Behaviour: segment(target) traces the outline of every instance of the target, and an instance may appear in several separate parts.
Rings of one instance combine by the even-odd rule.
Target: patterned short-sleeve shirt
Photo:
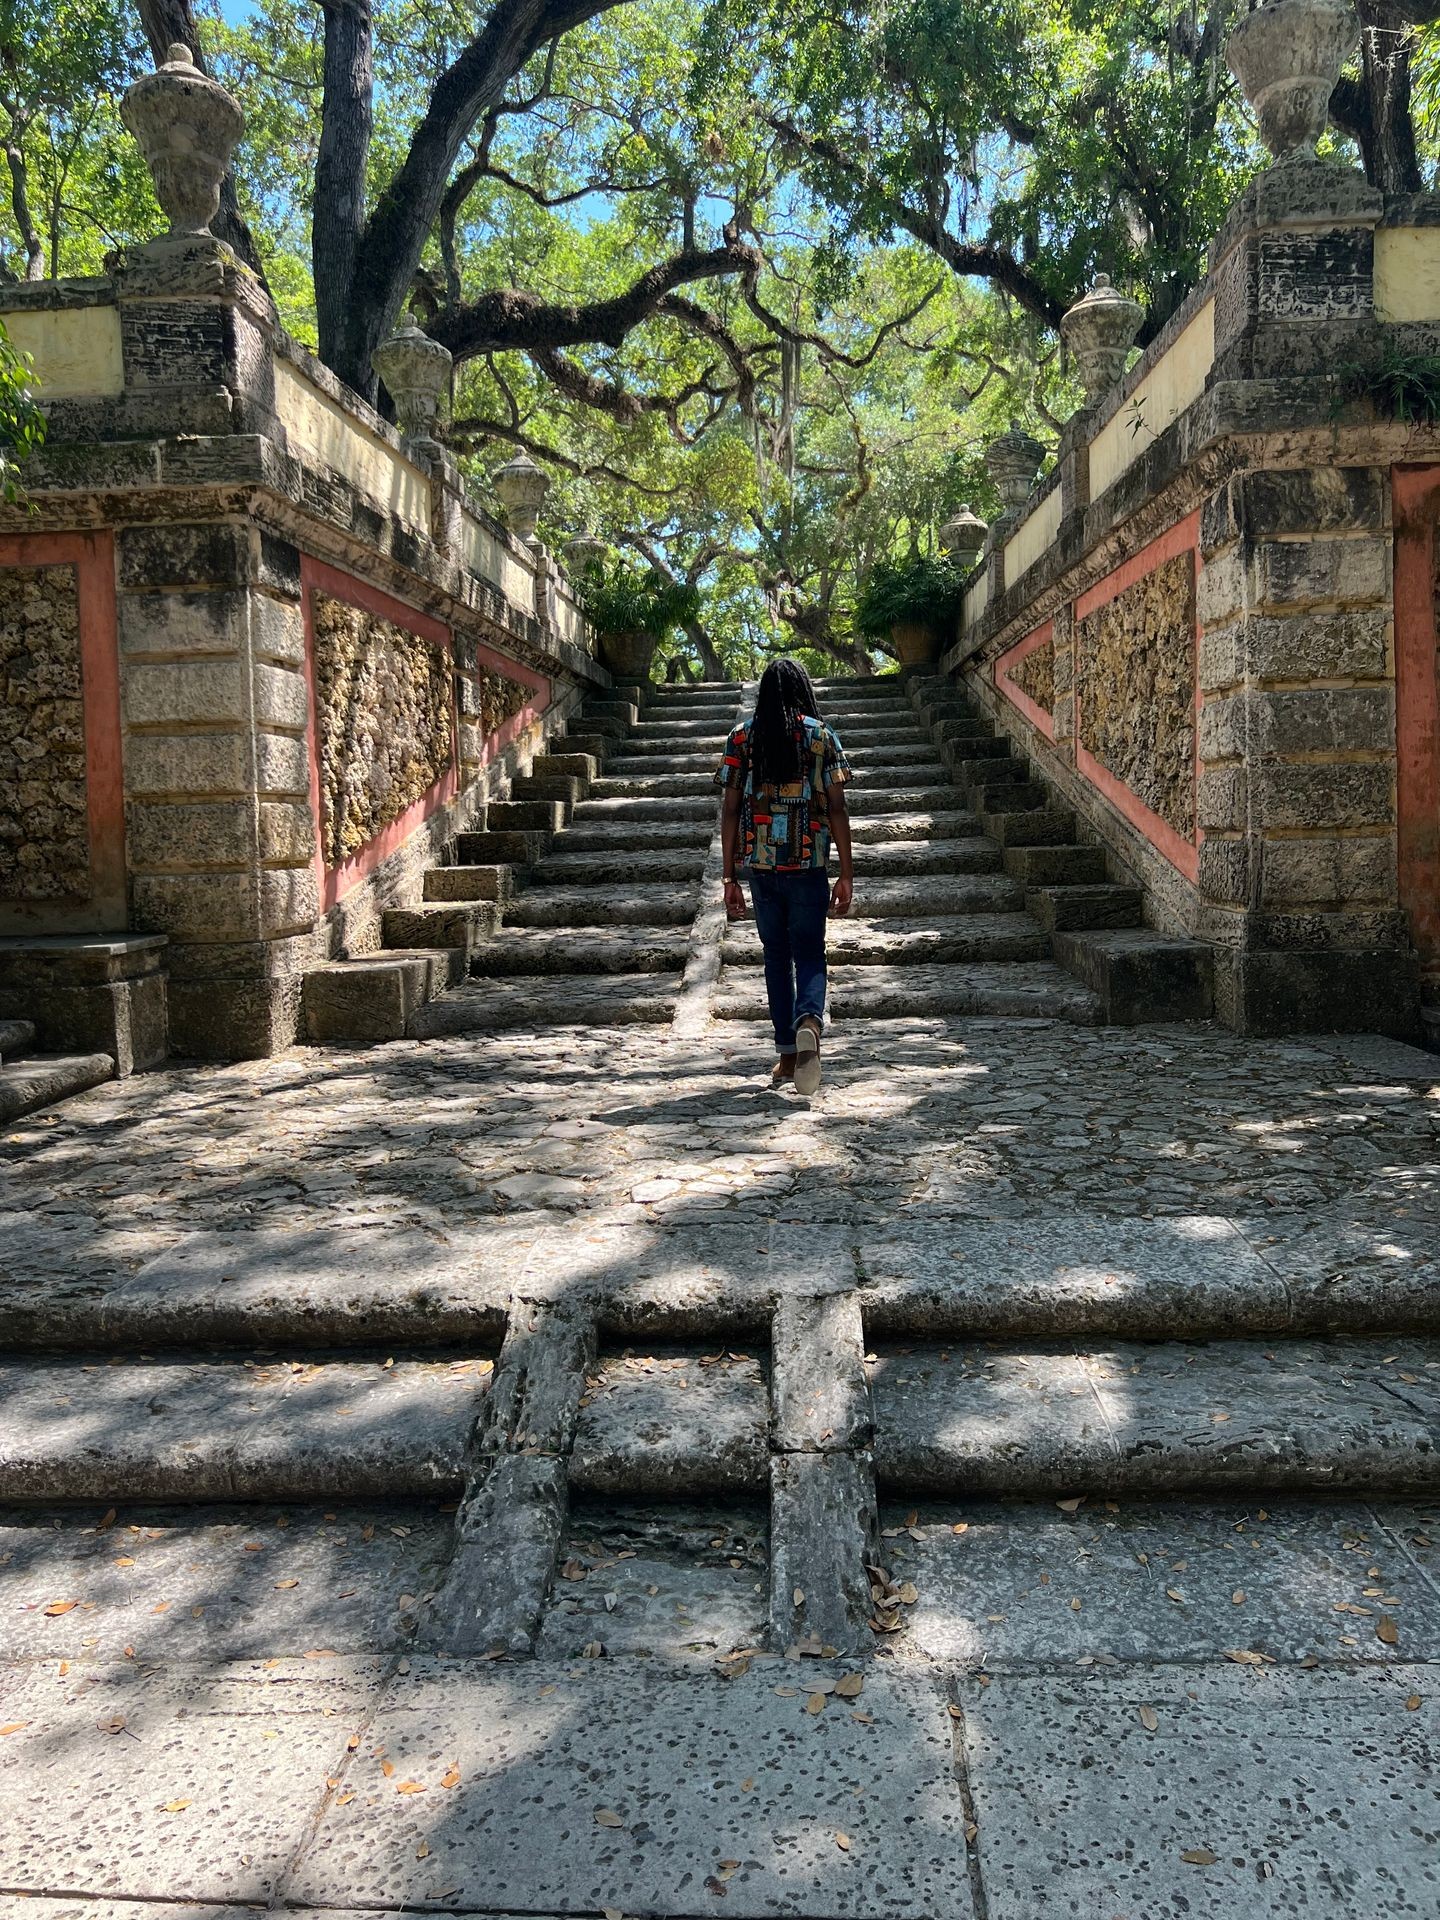
[[[741,844],[739,866],[762,873],[826,868],[830,849],[829,792],[849,781],[852,772],[839,738],[823,721],[808,715],[801,718],[797,732],[801,748],[801,778],[780,786],[760,785],[754,780],[749,743],[753,721],[744,722],[731,731],[715,783],[724,788],[738,783],[741,793]]]

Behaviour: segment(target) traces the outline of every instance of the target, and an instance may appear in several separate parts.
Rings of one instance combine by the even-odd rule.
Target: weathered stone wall
[[[1194,761],[1195,584],[1193,555],[1182,552],[1161,564],[1076,624],[1075,659],[1079,744],[1184,840],[1193,839],[1195,820]]]
[[[333,868],[353,856],[420,799],[452,768],[454,743],[452,673],[447,649],[368,610],[316,590],[311,597],[317,713],[315,719],[325,860]]]
[[[1035,647],[1006,672],[1009,682],[1046,713],[1053,713],[1055,694],[1055,652],[1053,635]]]
[[[86,896],[89,888],[89,848],[79,589],[75,566],[0,568],[0,696],[4,705],[4,724],[0,731],[0,898],[29,902]]]

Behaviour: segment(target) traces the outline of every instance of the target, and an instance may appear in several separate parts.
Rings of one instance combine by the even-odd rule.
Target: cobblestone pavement
[[[0,1216],[0,1888],[27,1920],[235,1906],[482,1913],[1120,1919],[1434,1915],[1440,1743],[1440,1078],[1434,1058],[1370,1037],[1248,1042],[1215,1030],[930,1019],[835,1028],[817,1101],[770,1090],[762,1026],[458,1036],[152,1075],[103,1086],[7,1131]]]

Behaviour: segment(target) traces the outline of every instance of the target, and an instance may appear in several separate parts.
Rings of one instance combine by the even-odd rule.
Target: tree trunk
[[[712,639],[704,625],[699,620],[685,623],[684,631],[700,657],[702,668],[702,677],[705,682],[722,682],[728,677]]]
[[[319,342],[323,358],[327,343],[343,336],[352,299],[356,259],[365,224],[367,163],[373,123],[372,25],[368,0],[322,0],[324,17],[322,123],[315,173],[312,257]],[[375,380],[367,359],[365,392]]]
[[[46,277],[42,239],[34,225],[29,206],[27,168],[20,142],[13,138],[6,143],[6,158],[11,178],[11,207],[26,257],[24,280],[34,282]]]
[[[180,42],[188,46],[195,64],[204,72],[208,72],[190,0],[137,0],[137,9],[157,66],[165,60],[169,45]],[[228,171],[221,184],[220,205],[211,230],[226,243],[268,288],[259,251],[238,203],[233,176]]]
[[[1363,79],[1368,111],[1358,136],[1366,176],[1370,184],[1389,194],[1422,192],[1424,184],[1418,157],[1411,107],[1411,59],[1413,33],[1395,0],[1356,0],[1360,20]]]

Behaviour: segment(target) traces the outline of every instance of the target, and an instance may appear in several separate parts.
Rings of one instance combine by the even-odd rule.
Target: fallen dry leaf
[[[288,1590],[296,1588],[301,1583],[295,1578],[291,1578],[274,1583],[276,1590]]]
[[[395,1769],[394,1763],[387,1759],[384,1759],[381,1764],[382,1776],[388,1779],[394,1776]]]
[[[808,1714],[817,1715],[825,1709],[827,1697],[823,1692],[816,1691],[811,1693],[808,1697],[805,1704],[805,1710]]]
[[[1143,1727],[1149,1732],[1153,1732],[1157,1730],[1159,1723],[1159,1718],[1155,1709],[1150,1704],[1141,1704],[1138,1709],[1138,1716]]]
[[[834,1836],[837,1847],[842,1851],[849,1852],[851,1844],[849,1836],[841,1831],[837,1831]]]
[[[1180,1856],[1183,1861],[1189,1864],[1207,1865],[1216,1863],[1217,1857],[1210,1849],[1201,1847],[1184,1850]]]
[[[422,1840],[416,1850],[415,1858],[418,1860],[427,1858],[431,1851],[427,1841]]]
[[[447,1790],[452,1789],[460,1783],[461,1775],[458,1765],[452,1764],[442,1777],[440,1785]]]
[[[399,1784],[396,1789],[397,1793],[407,1795],[412,1795],[426,1792],[424,1784],[411,1780],[407,1780]]]
[[[103,1533],[113,1526],[117,1516],[114,1507],[108,1509],[94,1529],[95,1533]]]
[[[611,1829],[622,1829],[625,1825],[625,1821],[617,1812],[608,1808],[600,1808],[595,1811],[594,1817],[596,1824]]]
[[[864,1683],[863,1675],[859,1673],[851,1673],[843,1676],[835,1685],[835,1691],[838,1696],[846,1698],[852,1698],[857,1696],[862,1692]]]
[[[1408,1711],[1417,1711],[1420,1707],[1423,1699],[1417,1694],[1408,1695],[1405,1704]],[[0,1728],[0,1733],[14,1730],[9,1728]]]
[[[1061,1512],[1072,1513],[1078,1511],[1084,1500],[1084,1495],[1058,1500],[1055,1505]]]
[[[1382,1643],[1392,1646],[1397,1645],[1399,1640],[1399,1630],[1396,1622],[1390,1615],[1382,1614],[1376,1625],[1376,1636]]]
[[[16,1721],[0,1725],[0,1737],[9,1736],[28,1726],[29,1721]]]
[[[46,1617],[55,1617],[67,1614],[79,1605],[78,1600],[72,1599],[52,1602],[43,1609]]]
[[[187,1798],[178,1798],[164,1804],[163,1811],[170,1813],[180,1812],[187,1808],[192,1802]]]

